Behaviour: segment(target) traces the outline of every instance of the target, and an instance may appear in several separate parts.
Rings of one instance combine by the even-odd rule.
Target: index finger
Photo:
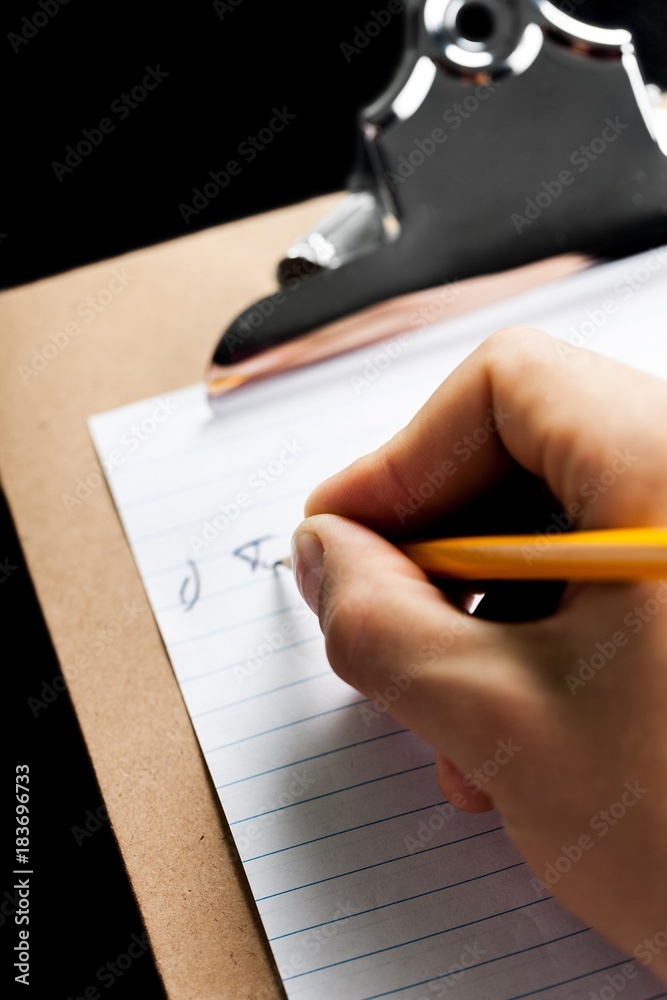
[[[582,528],[659,525],[667,522],[667,466],[662,428],[667,424],[667,386],[658,379],[591,352],[570,347],[540,331],[527,328],[511,328],[491,336],[446,379],[407,426],[375,452],[360,459],[316,488],[306,502],[306,516],[329,512],[357,520],[389,536],[416,532],[458,511],[499,483],[517,465],[542,478],[566,510],[577,508],[574,518]]]

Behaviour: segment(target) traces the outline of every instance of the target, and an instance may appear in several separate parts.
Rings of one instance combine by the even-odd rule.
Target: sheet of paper
[[[462,1000],[605,997],[613,987],[627,1000],[654,1000],[667,994],[638,961],[632,963],[563,910],[539,887],[504,834],[497,815],[466,816],[444,802],[437,786],[431,750],[374,704],[336,678],[327,663],[319,627],[297,592],[290,573],[273,571],[272,563],[286,553],[306,495],[323,478],[384,441],[412,416],[445,376],[492,330],[514,323],[537,325],[571,343],[592,347],[667,378],[667,344],[663,322],[667,297],[667,251],[657,251],[589,272],[441,326],[421,330],[423,316],[399,339],[249,388],[228,398],[222,417],[210,413],[201,385],[91,418],[91,432],[260,913],[289,997],[300,1000],[415,1000],[454,995]],[[582,413],[582,430],[594,415]]]

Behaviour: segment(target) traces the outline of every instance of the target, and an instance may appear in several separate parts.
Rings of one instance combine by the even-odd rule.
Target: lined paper
[[[587,272],[449,323],[418,331],[420,317],[407,336],[248,388],[228,398],[223,416],[212,415],[200,385],[91,418],[91,433],[254,896],[288,996],[300,1000],[417,1000],[454,995],[461,1000],[592,998],[623,976],[623,1000],[654,1000],[667,994],[639,962],[630,978],[628,960],[531,883],[531,873],[504,834],[497,814],[465,815],[442,800],[430,748],[332,674],[316,620],[304,604],[289,573],[271,568],[287,551],[307,493],[325,477],[383,442],[410,418],[446,375],[495,329],[514,323],[537,325],[571,343],[588,346],[667,378],[664,309],[667,293],[667,251],[656,251]]]

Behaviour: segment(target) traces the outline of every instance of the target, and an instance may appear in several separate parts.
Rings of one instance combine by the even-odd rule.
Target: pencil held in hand
[[[532,535],[485,536],[427,540],[397,544],[398,548],[428,575],[434,578],[480,580],[560,580],[594,582],[620,582],[667,578],[667,528],[628,528],[567,533],[544,540],[544,536]],[[293,564],[290,555],[274,563],[291,569]]]

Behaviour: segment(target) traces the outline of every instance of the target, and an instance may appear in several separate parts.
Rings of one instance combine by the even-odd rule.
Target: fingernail
[[[298,589],[306,602],[313,612],[318,613],[320,581],[322,574],[324,551],[318,536],[309,531],[300,531],[295,534],[292,540],[292,549],[293,569]]]

